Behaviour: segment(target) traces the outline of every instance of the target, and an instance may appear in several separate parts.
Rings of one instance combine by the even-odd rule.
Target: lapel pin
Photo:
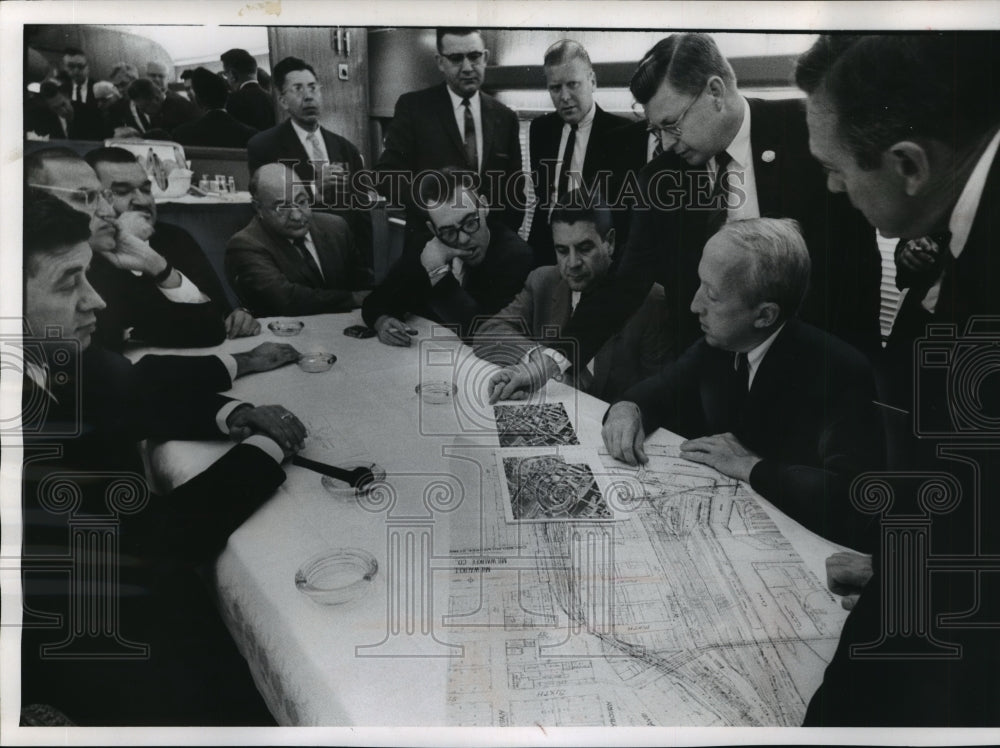
[[[776,157],[775,151],[771,150],[766,150],[762,152],[761,157],[762,161],[766,163],[770,163],[774,161]]]

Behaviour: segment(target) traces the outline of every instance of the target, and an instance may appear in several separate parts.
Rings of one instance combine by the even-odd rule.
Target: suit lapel
[[[481,117],[483,133],[482,136],[483,150],[480,155],[482,167],[481,171],[486,169],[487,154],[491,153],[492,145],[495,134],[495,107],[492,98],[486,95],[480,91],[481,113]]]

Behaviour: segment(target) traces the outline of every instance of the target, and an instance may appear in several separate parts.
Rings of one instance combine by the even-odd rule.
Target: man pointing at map
[[[743,481],[800,523],[830,540],[862,548],[867,545],[863,519],[850,508],[848,490],[851,480],[862,471],[878,469],[884,461],[884,437],[873,403],[874,383],[869,364],[859,352],[832,336],[794,318],[807,287],[811,262],[797,224],[789,219],[752,219],[728,223],[706,243],[698,269],[700,285],[690,305],[705,334],[672,365],[628,390],[606,415],[602,437],[611,455],[632,465],[648,461],[642,447],[646,435],[660,426],[686,437],[680,455]]]

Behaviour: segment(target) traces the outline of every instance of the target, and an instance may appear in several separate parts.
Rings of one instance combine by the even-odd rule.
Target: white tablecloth
[[[216,568],[221,607],[234,636],[251,665],[260,688],[279,723],[301,725],[449,725],[449,658],[438,655],[455,653],[440,623],[449,606],[449,577],[455,573],[443,559],[450,551],[492,548],[491,523],[477,513],[488,510],[496,487],[484,477],[498,439],[486,399],[487,379],[495,367],[477,359],[449,333],[422,320],[413,321],[419,332],[410,349],[391,348],[374,339],[358,340],[341,334],[347,326],[360,323],[360,313],[304,317],[305,329],[296,337],[276,338],[264,327],[260,337],[225,342],[221,351],[247,350],[265,339],[291,343],[301,351],[327,350],[339,358],[330,372],[310,375],[293,366],[240,379],[231,394],[258,404],[281,403],[299,415],[311,431],[304,455],[335,465],[368,458],[386,469],[396,498],[394,506],[362,506],[357,499],[331,496],[320,484],[320,475],[300,467],[287,467],[287,480],[274,497],[233,535]],[[378,560],[379,572],[364,598],[340,606],[321,606],[294,586],[295,571],[309,558],[328,549],[363,548]],[[159,483],[176,485],[200,471],[231,446],[227,443],[169,442],[151,449],[153,473]],[[429,542],[435,563],[429,579],[407,576],[408,585],[433,584],[428,609],[401,616],[398,606],[425,599],[418,589],[387,590],[392,543]],[[605,403],[552,382],[540,397],[564,403],[582,444],[598,448]],[[837,547],[805,530],[761,499],[760,503],[819,580],[825,580],[824,558]],[[424,405],[414,390],[419,381],[454,377],[459,389],[455,405]],[[809,677],[813,687],[818,684],[824,660],[830,656],[839,626]],[[460,508],[452,511],[446,501],[449,489],[460,494]],[[430,510],[425,497],[436,490],[446,498]],[[391,656],[402,641],[406,657]],[[390,636],[392,625],[403,626],[402,635]],[[420,621],[430,621],[428,633],[420,630]],[[404,630],[416,619],[417,631]]]

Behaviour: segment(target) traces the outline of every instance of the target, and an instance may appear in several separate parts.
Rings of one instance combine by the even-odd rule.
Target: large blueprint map
[[[465,647],[462,656],[452,661],[449,676],[449,723],[459,725],[640,725],[773,726],[798,725],[834,651],[846,612],[804,563],[746,486],[678,456],[674,445],[647,445],[650,464],[636,470],[600,454],[617,521],[509,525],[504,521],[500,495],[482,497],[497,504],[483,513],[493,525],[482,534],[492,545],[474,567],[456,568],[450,583],[449,613],[442,638]],[[484,457],[485,486],[499,486],[496,462]],[[452,537],[452,550],[460,550],[461,538]]]

